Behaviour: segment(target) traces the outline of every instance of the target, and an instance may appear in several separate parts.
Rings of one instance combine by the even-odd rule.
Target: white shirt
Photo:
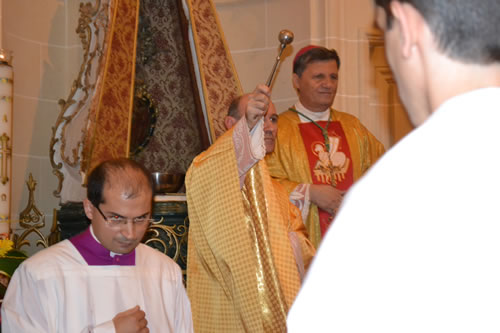
[[[22,263],[16,271],[9,285],[2,307],[2,332],[7,333],[31,333],[54,332],[69,333],[92,332],[115,332],[112,320],[117,314],[138,305],[145,312],[150,333],[177,332],[192,332],[192,324],[190,304],[183,285],[181,271],[177,264],[165,255],[141,243],[136,249],[135,266],[89,266],[74,246],[67,239],[57,244],[39,252]]]
[[[289,314],[288,321],[289,332],[500,332],[500,159],[498,147],[500,143],[500,88],[489,88],[475,91],[448,100],[424,123],[383,156],[358,183],[351,188],[335,221],[322,243],[301,291]]]

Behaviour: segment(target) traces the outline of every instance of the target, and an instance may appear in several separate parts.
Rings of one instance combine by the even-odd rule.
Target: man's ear
[[[237,121],[234,117],[230,116],[226,116],[224,120],[224,124],[227,130],[231,129],[237,122]]]
[[[300,77],[295,73],[293,73],[292,76],[292,80],[293,86],[295,89],[295,90],[299,91],[300,85]]]
[[[86,215],[89,220],[92,220],[93,216],[93,212],[92,208],[93,206],[91,202],[86,198],[83,201],[84,210]]]
[[[402,56],[406,58],[410,57],[415,45],[417,41],[417,19],[416,15],[419,15],[417,11],[413,6],[406,3],[402,3],[398,1],[391,1],[390,6],[391,11],[394,17],[393,28],[399,29],[399,36]]]

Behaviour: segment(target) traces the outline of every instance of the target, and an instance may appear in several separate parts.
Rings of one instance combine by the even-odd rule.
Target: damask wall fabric
[[[153,136],[143,150],[133,158],[140,161],[152,171],[176,173],[185,173],[194,157],[207,147],[203,146],[199,117],[202,111],[197,109],[197,103],[198,95],[193,88],[195,84],[192,78],[189,60],[191,56],[187,39],[187,27],[183,26],[181,19],[182,11],[177,0],[141,0],[138,52],[136,63],[136,84],[144,83],[157,108],[157,117]],[[133,124],[132,129],[137,126]]]

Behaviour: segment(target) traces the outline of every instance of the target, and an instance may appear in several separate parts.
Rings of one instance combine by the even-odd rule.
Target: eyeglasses
[[[106,222],[110,227],[119,227],[124,226],[127,224],[128,220],[131,220],[134,225],[141,226],[154,222],[155,222],[155,220],[150,218],[142,217],[128,218],[117,215],[109,217],[106,217],[99,207],[100,206],[95,206],[98,211]]]

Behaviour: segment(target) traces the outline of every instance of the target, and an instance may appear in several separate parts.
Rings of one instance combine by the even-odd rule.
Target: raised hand
[[[268,109],[270,102],[270,96],[271,92],[270,88],[265,85],[261,84],[256,87],[254,91],[248,95],[248,101],[247,106],[245,111],[245,115],[249,128],[252,129],[257,123],[266,113]]]

